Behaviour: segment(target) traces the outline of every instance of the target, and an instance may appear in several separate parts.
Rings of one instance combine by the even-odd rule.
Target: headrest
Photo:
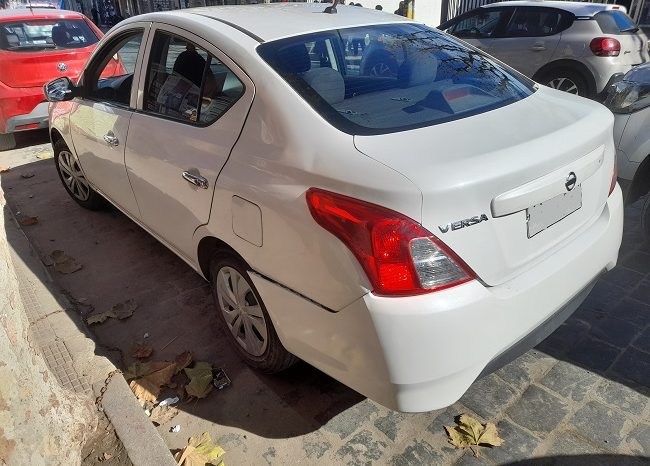
[[[304,73],[302,77],[322,98],[330,104],[335,104],[343,101],[345,96],[345,86],[344,79],[338,71],[328,67],[322,68],[314,68]]]
[[[56,25],[51,29],[52,40],[55,45],[59,45],[63,46],[68,44],[70,40],[69,35],[65,26],[60,25]]]
[[[281,69],[286,72],[294,74],[303,73],[307,71],[311,68],[311,60],[306,45],[302,43],[298,44],[294,44],[280,49],[277,53]]]

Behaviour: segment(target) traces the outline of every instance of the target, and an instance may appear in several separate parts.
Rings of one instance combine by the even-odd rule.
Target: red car
[[[43,85],[53,79],[63,76],[77,78],[102,35],[101,31],[85,16],[77,12],[54,9],[21,9],[17,10],[0,10],[0,150],[7,150],[15,147],[14,132],[48,127],[47,103],[43,93]],[[114,66],[122,66],[117,61]]]

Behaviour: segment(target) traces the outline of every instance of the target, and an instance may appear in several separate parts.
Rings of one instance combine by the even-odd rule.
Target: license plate
[[[565,218],[582,207],[582,190],[581,185],[577,185],[572,191],[558,195],[539,204],[537,204],[527,209],[527,228],[528,238],[532,237]]]

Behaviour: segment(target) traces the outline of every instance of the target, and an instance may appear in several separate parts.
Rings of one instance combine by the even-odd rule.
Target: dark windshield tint
[[[260,45],[258,50],[263,59],[268,63],[313,107],[325,118],[339,129],[352,134],[379,134],[426,126],[471,116],[513,103],[530,95],[534,90],[532,81],[495,63],[480,52],[469,48],[453,38],[435,30],[414,24],[390,24],[337,30],[289,38]]]
[[[97,42],[98,38],[87,23],[81,19],[55,19],[51,20],[20,21],[8,23],[0,23],[0,49],[14,51],[31,51],[43,49],[70,49],[86,47]]]
[[[637,26],[629,16],[621,11],[603,11],[594,16],[602,31],[607,34],[619,34],[623,32],[633,32],[639,29]]]

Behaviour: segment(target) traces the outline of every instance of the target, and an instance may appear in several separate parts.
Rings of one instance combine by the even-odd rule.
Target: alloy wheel
[[[72,195],[81,201],[85,201],[89,198],[91,190],[83,172],[75,155],[68,151],[63,150],[58,154],[58,168],[64,182]]]
[[[547,85],[552,88],[560,90],[572,94],[579,95],[579,89],[576,83],[571,80],[571,79],[563,77],[553,78]]]
[[[254,356],[262,356],[266,350],[268,342],[268,332],[266,320],[261,306],[246,279],[234,268],[224,266],[219,271],[217,275],[216,293],[219,305],[229,329],[237,342],[245,351]]]

